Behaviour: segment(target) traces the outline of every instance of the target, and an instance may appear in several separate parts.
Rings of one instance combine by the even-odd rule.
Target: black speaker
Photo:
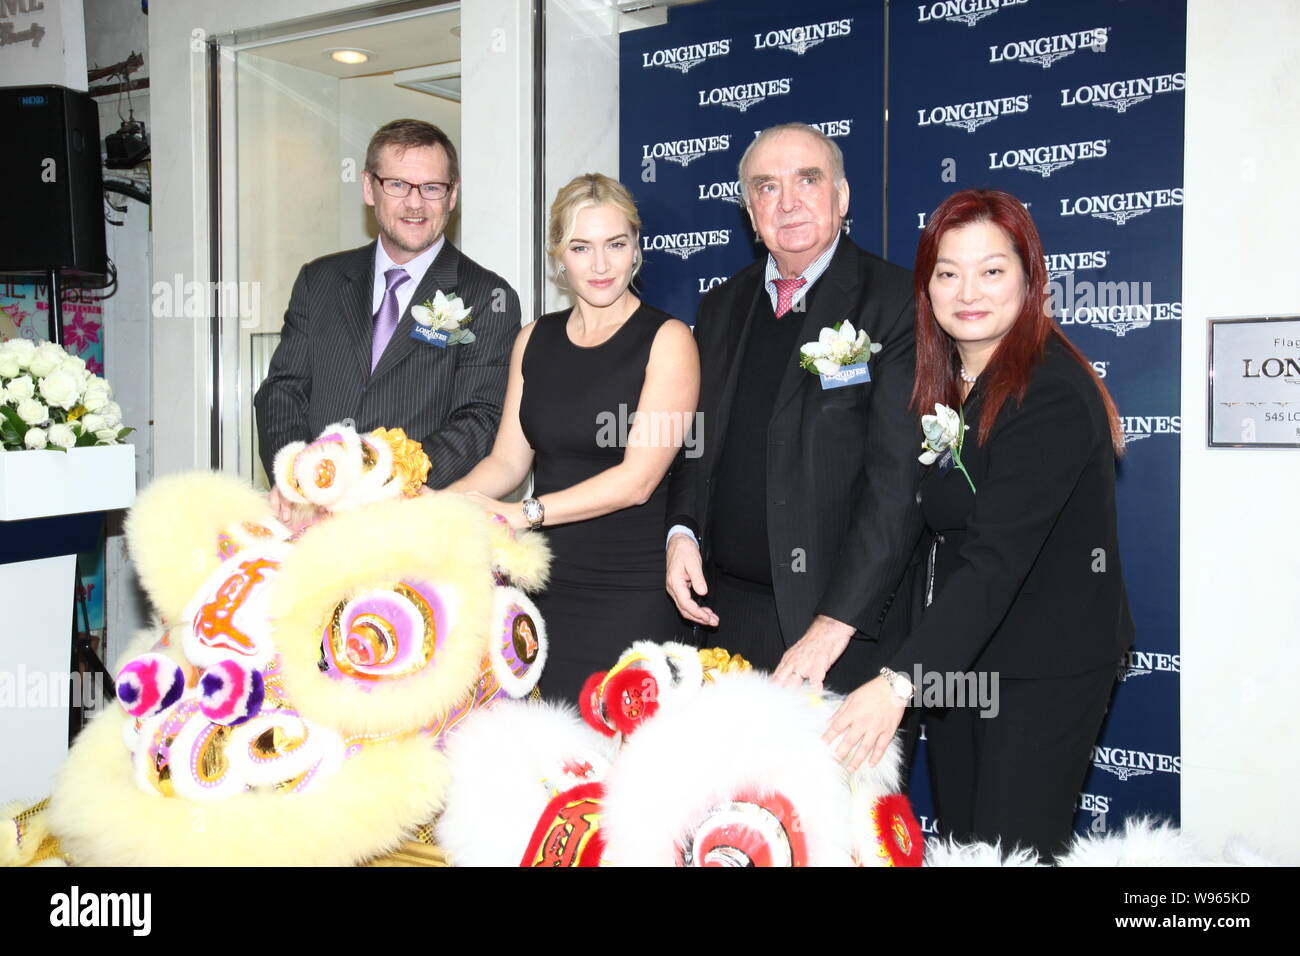
[[[99,126],[97,104],[88,93],[50,85],[0,88],[0,130],[4,130],[4,144],[0,151],[0,180],[6,188],[4,228],[0,230],[0,273],[37,274],[56,268],[71,276],[104,276],[107,271]]]

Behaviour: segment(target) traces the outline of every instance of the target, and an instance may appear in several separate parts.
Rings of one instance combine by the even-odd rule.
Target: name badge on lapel
[[[411,312],[414,323],[409,336],[420,342],[444,349],[450,345],[467,344],[474,341],[474,334],[467,327],[472,320],[471,311],[456,294],[447,295],[439,289],[433,299],[412,307]]]
[[[410,337],[418,341],[440,348],[447,347],[450,337],[448,332],[425,327],[417,323],[411,329]]]
[[[868,383],[871,379],[867,364],[873,355],[881,351],[881,344],[872,342],[865,330],[855,330],[851,322],[846,320],[821,330],[817,341],[806,343],[800,348],[799,363],[801,368],[819,376],[822,390]]]
[[[838,388],[865,383],[871,380],[867,362],[862,362],[854,364],[842,366],[838,371],[830,375],[820,374],[821,389],[829,389]]]

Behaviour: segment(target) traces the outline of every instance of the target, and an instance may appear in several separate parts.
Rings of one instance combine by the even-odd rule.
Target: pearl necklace
[[[964,366],[961,366],[959,374],[962,382],[969,384],[973,384],[977,381],[978,375],[969,375]]]

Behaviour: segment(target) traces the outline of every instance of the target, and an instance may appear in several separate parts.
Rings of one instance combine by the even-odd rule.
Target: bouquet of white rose
[[[121,426],[121,408],[112,398],[111,388],[104,379],[89,372],[81,358],[71,355],[55,343],[35,343],[21,338],[0,342],[0,443],[4,450],[40,449],[45,448],[62,451],[75,447],[118,444],[135,429]]]

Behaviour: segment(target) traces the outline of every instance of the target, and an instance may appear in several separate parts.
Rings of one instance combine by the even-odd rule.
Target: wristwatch
[[[545,509],[541,502],[537,498],[531,497],[522,500],[521,504],[523,516],[533,530],[540,529],[544,523]]]
[[[884,678],[897,698],[904,704],[910,702],[914,694],[914,684],[905,676],[887,667],[882,667],[879,672]]]

